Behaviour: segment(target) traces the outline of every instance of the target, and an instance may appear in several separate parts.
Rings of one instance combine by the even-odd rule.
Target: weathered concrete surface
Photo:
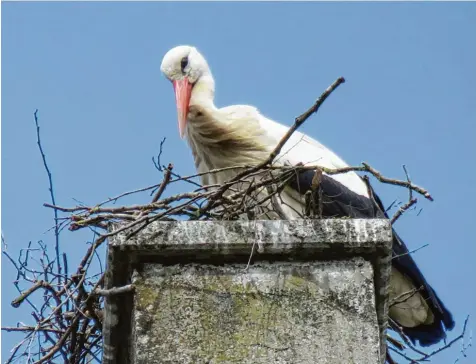
[[[258,253],[283,255],[299,253],[298,251],[330,253],[339,249],[348,253],[367,251],[367,253],[386,246],[391,239],[391,233],[388,220],[378,219],[328,219],[326,220],[304,220],[284,221],[280,220],[252,221],[187,221],[159,222],[148,225],[141,232],[128,239],[125,232],[111,238],[109,246],[131,251],[138,250],[145,254],[149,249],[152,255],[158,255],[170,257],[175,255],[200,257],[213,255],[230,256],[234,259],[237,254],[249,255],[250,246],[256,244]]]
[[[130,283],[133,274],[137,291],[134,296],[111,296],[106,298],[104,326],[104,364],[160,363],[375,363],[382,362],[385,351],[385,333],[388,305],[387,299],[392,236],[388,220],[323,220],[198,222],[154,222],[137,234],[130,237],[128,230],[111,237],[108,246],[108,264],[106,276],[106,289]],[[244,271],[253,250],[250,268]]]
[[[222,267],[195,264],[166,266],[147,263],[140,274],[135,274],[133,281],[136,287],[135,306],[133,316],[136,337],[135,346],[135,364],[156,363],[307,363],[360,363],[364,364],[379,363],[379,332],[375,307],[372,265],[359,257],[348,261],[301,263],[259,263],[249,267],[246,272],[246,264],[235,264]]]

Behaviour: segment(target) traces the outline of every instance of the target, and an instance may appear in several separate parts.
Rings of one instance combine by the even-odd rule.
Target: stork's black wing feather
[[[450,330],[455,326],[452,316],[424,277],[406,246],[397,233],[393,229],[393,267],[411,280],[415,286],[426,300],[435,317],[434,323],[427,325],[421,325],[412,328],[402,327],[403,331],[414,343],[418,340],[420,345],[427,346],[437,343],[446,337],[445,328]],[[388,218],[381,201],[369,185],[369,191],[372,198],[368,198],[355,193],[342,184],[331,177],[323,174],[317,187],[313,194],[316,204],[322,217],[380,218]],[[312,182],[316,172],[310,170],[300,172],[290,183],[290,186],[301,194],[311,190]]]

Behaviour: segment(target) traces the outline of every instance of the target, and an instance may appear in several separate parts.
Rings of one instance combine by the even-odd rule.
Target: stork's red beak
[[[187,115],[189,110],[189,106],[191,95],[192,85],[186,76],[182,79],[173,81],[173,85],[175,93],[176,102],[178,117],[178,122],[180,137],[183,138],[185,131],[187,119]]]

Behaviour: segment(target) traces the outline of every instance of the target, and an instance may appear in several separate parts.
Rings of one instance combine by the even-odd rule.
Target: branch
[[[161,165],[161,158],[163,151],[163,146],[166,140],[166,137],[164,137],[160,143],[158,156],[157,157],[157,162],[155,162],[155,158],[153,156],[152,159],[153,163],[156,169],[160,172],[164,171]]]
[[[408,188],[409,192],[409,196],[408,201],[404,206],[400,207],[394,215],[391,220],[391,224],[393,225],[402,214],[415,204],[417,203],[417,199],[413,197],[413,190],[410,188]],[[407,180],[407,181],[411,186],[411,180],[408,172],[405,165],[403,165],[403,167]]]
[[[408,188],[409,189],[415,191],[419,193],[429,200],[434,201],[433,197],[429,193],[428,191],[408,181],[402,181],[394,179],[386,178],[379,172],[364,162],[362,165],[364,166],[365,170],[369,172],[381,182],[383,183],[396,185]]]
[[[173,166],[170,162],[164,172],[164,177],[162,182],[153,198],[151,202],[154,203],[158,201],[163,193],[166,187],[170,180],[173,167]]]
[[[11,305],[16,308],[20,306],[23,301],[25,300],[33,293],[38,289],[42,287],[50,291],[55,299],[58,299],[57,294],[57,292],[49,283],[42,280],[38,280],[34,285],[24,292],[18,297],[11,302]]]
[[[404,292],[397,296],[392,299],[389,300],[389,305],[388,303],[389,308],[395,305],[405,302],[423,289],[423,287],[418,287],[420,288],[414,288],[408,291]]]
[[[392,260],[402,256],[412,254],[428,246],[429,246],[428,242],[427,244],[425,244],[417,248],[410,251],[407,252],[409,253],[405,253],[398,255],[396,255],[392,257]]]
[[[119,287],[114,287],[110,289],[97,289],[90,294],[97,295],[107,297],[109,297],[115,295],[134,292],[136,287],[132,284],[130,284],[125,286]]]
[[[38,328],[33,326],[23,326],[21,327],[2,327],[1,330],[8,332],[33,332],[37,331],[55,333],[60,334],[64,334],[65,330],[56,329],[54,328],[42,327]],[[86,333],[84,332],[78,332],[78,334],[83,335]],[[93,336],[97,336],[99,335],[95,335]]]
[[[287,132],[269,156],[267,160],[258,165],[257,169],[260,169],[265,166],[271,163],[281,151],[282,148],[292,135],[310,116],[318,111],[320,107],[330,94],[340,85],[346,81],[343,77],[339,77],[336,81],[327,88],[316,101],[312,107],[296,118],[293,125]]]
[[[406,204],[399,208],[392,218],[391,221],[392,226],[401,216],[402,214],[415,204],[417,203],[417,199],[416,198],[412,198],[411,200],[406,203]]]
[[[373,175],[381,183],[394,185],[404,187],[412,190],[422,195],[427,199],[434,202],[433,198],[427,190],[410,182],[401,180],[388,178],[384,176],[378,171],[365,162],[363,162],[361,166],[353,166],[338,168],[330,168],[324,167],[317,165],[295,166],[291,167],[287,166],[268,166],[267,168],[271,169],[280,170],[284,170],[292,168],[296,171],[321,169],[324,172],[329,175],[341,174],[351,172],[367,172]]]
[[[38,120],[38,109],[36,109],[34,113],[34,119],[36,127],[37,143],[42,159],[44,167],[46,171],[48,176],[50,196],[52,204],[56,205],[54,192],[52,175],[49,168],[47,163],[45,154],[42,147],[40,136],[40,128]],[[61,265],[59,249],[59,237],[58,218],[58,214],[56,210],[54,211],[55,227],[55,248],[57,269],[58,275],[57,274],[58,285],[61,285]]]

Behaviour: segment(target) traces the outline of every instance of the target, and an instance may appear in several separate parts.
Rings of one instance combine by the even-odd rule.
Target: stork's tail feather
[[[398,271],[403,272],[414,283],[415,287],[421,287],[420,293],[426,301],[434,317],[433,323],[427,323],[414,327],[401,327],[402,332],[415,344],[418,340],[419,345],[424,346],[429,346],[437,343],[446,338],[446,330],[452,330],[455,324],[452,315],[445,306],[431,286],[427,282],[404,243],[397,233],[393,229],[393,255],[392,264]],[[384,213],[385,217],[388,218],[382,202],[370,186],[372,196],[380,210]]]
[[[414,344],[418,341],[419,345],[424,346],[429,346],[437,343],[446,338],[446,330],[452,330],[455,324],[452,315],[445,306],[431,286],[427,282],[419,269],[405,245],[394,230],[393,256],[393,266],[398,270],[403,273],[414,283],[415,287],[421,287],[419,292],[426,301],[434,317],[433,323],[427,323],[414,327],[401,327],[403,332]]]
[[[413,344],[417,343],[421,346],[425,347],[433,345],[439,343],[441,340],[446,339],[446,331],[442,326],[441,321],[436,321],[430,325],[422,325],[412,328],[402,328],[403,333],[410,339]],[[451,328],[446,328],[447,329]]]

